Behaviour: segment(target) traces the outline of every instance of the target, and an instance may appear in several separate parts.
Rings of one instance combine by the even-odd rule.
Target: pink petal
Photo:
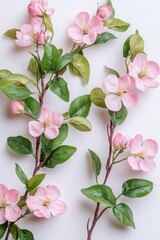
[[[130,149],[132,154],[135,154],[140,152],[141,151],[141,147],[142,145],[143,139],[142,135],[138,134],[132,139],[131,138],[130,145]]]
[[[5,216],[7,220],[11,222],[15,222],[21,215],[21,211],[19,207],[15,205],[15,206],[8,205],[5,209],[6,211],[6,215]]]
[[[67,208],[66,204],[62,201],[60,200],[55,200],[53,203],[53,205],[49,207],[49,209],[52,215],[55,216],[60,215],[65,213]]]
[[[146,65],[147,68],[149,72],[148,75],[149,76],[154,79],[160,74],[160,68],[158,64],[156,62],[152,61],[148,61]]]
[[[51,218],[51,214],[49,209],[47,207],[43,206],[39,209],[37,209],[32,213],[36,216],[42,218],[43,217],[49,219],[47,218]]]
[[[122,96],[122,101],[124,105],[128,108],[136,106],[138,102],[138,95],[136,93],[132,92],[127,92],[129,93],[124,93]]]
[[[46,198],[47,194],[47,187],[41,186],[40,186],[37,191],[35,195],[41,199]]]
[[[43,126],[40,122],[36,121],[30,121],[28,124],[29,128],[29,132],[33,137],[37,137],[41,135],[44,131],[44,127]]]
[[[78,43],[82,43],[83,41],[83,35],[84,35],[82,30],[80,30],[82,29],[76,26],[71,26],[68,30],[68,34],[71,39],[75,42]]]
[[[122,106],[121,97],[113,94],[108,94],[110,95],[107,95],[105,99],[105,103],[108,109],[112,111],[116,111],[115,112],[120,110]]]
[[[148,139],[144,141],[142,145],[142,146],[144,150],[147,154],[148,155],[152,157],[155,157],[158,151],[158,146],[157,142],[151,139]]]
[[[134,59],[133,64],[142,70],[145,65],[146,65],[147,61],[147,55],[142,53],[141,53],[137,55],[136,56]]]
[[[86,12],[80,12],[76,17],[75,19],[77,26],[81,28],[82,30],[83,28],[88,26],[88,24],[90,17],[88,13]]]
[[[155,88],[159,86],[159,83],[155,81],[152,79],[148,79],[150,78],[146,79],[143,79],[144,84],[146,88]]]
[[[120,76],[119,81],[119,90],[121,91],[122,88],[122,91],[128,91],[132,90],[135,86],[135,82],[134,78],[129,76],[128,74],[123,74],[125,75]]]
[[[60,197],[60,193],[59,189],[55,186],[47,186],[46,192],[47,196],[53,199],[54,200],[59,198]]]
[[[48,15],[52,15],[54,13],[54,9],[50,8],[46,10],[46,12]]]
[[[23,35],[28,35],[32,34],[32,25],[30,24],[25,24],[20,28],[22,29],[20,29]]]
[[[140,160],[139,158],[135,158],[131,156],[129,157],[128,158],[128,162],[131,167],[133,170],[137,170],[137,171],[141,170],[139,166]]]
[[[136,79],[135,77],[135,80],[136,88],[142,91],[146,91],[147,87],[145,85],[145,80],[141,80],[143,79],[137,77]]]
[[[6,186],[2,184],[0,184],[0,199],[4,199],[6,194],[6,193],[8,190]]]
[[[117,77],[115,75],[111,74],[110,75],[109,74],[104,82],[104,90],[107,92],[113,93],[117,93],[118,91],[119,85],[119,81]]]
[[[50,109],[47,107],[43,105],[41,109],[41,114],[39,118],[39,121],[42,123],[44,123],[46,119],[50,119],[51,113],[52,112],[51,109]]]
[[[88,44],[86,45],[91,45],[96,41],[97,33],[95,32],[89,32],[88,34],[84,34],[83,37],[83,43]]]
[[[34,41],[33,37],[29,35],[22,35],[20,39],[16,40],[15,39],[16,44],[20,47],[27,47],[32,45]],[[17,37],[21,35],[19,33],[18,32],[16,35]]]
[[[151,171],[155,170],[156,165],[154,161],[152,160],[141,160],[139,166],[142,171],[147,172],[151,172]]]
[[[20,198],[20,192],[16,190],[12,189],[11,189],[9,190],[8,190],[6,194],[6,198],[7,204],[17,204],[19,202]]]
[[[63,118],[62,114],[61,114],[57,112],[52,112],[51,117],[51,125],[55,126],[59,128],[62,124],[63,122]]]
[[[56,138],[59,134],[59,129],[56,127],[47,127],[44,132],[44,136],[45,135],[47,139],[52,139]]]
[[[4,208],[0,208],[0,224],[2,224],[6,222],[7,221],[5,217],[5,209]]]
[[[102,19],[98,16],[93,16],[89,23],[88,28],[89,26],[89,31],[93,31],[97,33],[98,34],[100,34],[104,32],[105,30],[104,25],[103,27]]]
[[[32,211],[36,210],[42,207],[40,206],[43,206],[43,196],[41,199],[40,197],[35,195],[36,196],[29,196],[26,201],[27,207]]]

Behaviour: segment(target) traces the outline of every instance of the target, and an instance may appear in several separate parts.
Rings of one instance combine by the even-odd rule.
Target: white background
[[[61,191],[61,198],[67,203],[68,207],[67,213],[62,216],[48,220],[32,218],[27,218],[19,223],[22,228],[30,229],[34,234],[36,240],[62,240],[66,239],[75,240],[86,240],[86,224],[87,220],[92,214],[95,207],[95,203],[90,201],[81,194],[80,189],[95,184],[89,161],[87,150],[89,148],[94,150],[101,157],[104,167],[107,156],[108,148],[106,129],[107,118],[106,111],[93,106],[88,118],[92,123],[93,127],[93,131],[89,133],[82,133],[77,131],[70,127],[69,135],[65,143],[76,146],[78,150],[69,161],[62,165],[57,166],[54,170],[42,169],[48,174],[43,183],[45,185],[51,184],[56,185]],[[121,73],[125,71],[124,61],[122,55],[122,46],[127,37],[132,34],[138,29],[145,42],[145,51],[150,59],[160,63],[160,5],[159,0],[145,1],[147,0],[113,0],[114,5],[117,17],[131,23],[131,26],[126,33],[113,33],[119,38],[105,45],[94,47],[85,51],[85,55],[89,60],[91,67],[91,76],[88,86],[83,86],[79,78],[71,76],[69,72],[65,74],[65,78],[69,85],[71,100],[81,95],[88,94],[93,87],[101,87],[106,75],[104,68],[104,64],[115,69]],[[98,223],[93,234],[92,240],[113,240],[117,239],[122,240],[144,240],[159,239],[159,222],[160,206],[159,202],[160,196],[160,174],[159,153],[156,158],[157,167],[154,172],[148,174],[133,172],[126,163],[115,166],[110,176],[108,184],[117,196],[120,192],[122,183],[132,177],[149,179],[154,182],[154,189],[152,193],[145,198],[137,199],[123,199],[133,210],[136,226],[136,230],[122,227],[113,217],[109,211],[104,215]],[[5,184],[10,188],[15,188],[20,190],[23,195],[24,187],[17,178],[14,170],[16,161],[24,170],[30,178],[33,166],[33,159],[30,157],[24,157],[18,156],[9,150],[6,143],[7,137],[21,135],[29,137],[27,127],[28,119],[22,116],[18,117],[11,114],[8,108],[8,99],[0,93],[0,131],[1,135],[0,140],[0,182]],[[31,77],[28,72],[27,68],[30,57],[28,51],[33,49],[20,49],[16,47],[14,42],[2,37],[3,33],[10,28],[18,28],[25,23],[29,23],[29,18],[27,14],[27,10],[28,0],[0,0],[0,69],[10,69],[12,72],[25,74]],[[159,88],[139,94],[139,103],[136,108],[129,110],[129,114],[125,123],[117,128],[116,132],[121,132],[124,134],[129,134],[133,137],[138,133],[143,135],[144,139],[153,138],[160,144],[160,132],[159,124],[160,110],[159,105],[160,99]],[[55,13],[52,17],[55,30],[55,36],[52,42],[59,48],[63,48],[65,52],[70,51],[72,43],[67,36],[67,29],[72,23],[76,14],[81,11],[88,11],[91,15],[94,14],[97,8],[97,1],[93,0],[83,0],[79,1],[71,0],[66,1],[58,0],[50,1],[50,6],[55,9]],[[69,104],[62,101],[50,93],[46,96],[45,103],[54,109],[63,112],[67,111]],[[104,172],[102,171],[101,179],[104,179]],[[105,2],[99,1],[99,6]]]

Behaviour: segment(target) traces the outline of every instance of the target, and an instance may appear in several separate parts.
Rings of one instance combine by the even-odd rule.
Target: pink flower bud
[[[109,6],[103,6],[105,5],[102,6],[98,9],[97,14],[102,20],[103,21],[104,21],[108,20],[112,13],[112,8]]]
[[[17,114],[22,114],[24,111],[24,105],[23,101],[17,100],[14,100],[10,101],[10,102],[9,106],[12,113]]]
[[[33,18],[38,16],[38,17],[43,15],[44,12],[48,14],[49,15],[53,14],[54,10],[51,8],[49,8],[48,3],[48,1],[46,0],[31,0],[30,4],[28,6],[28,11],[31,17],[33,17]]]
[[[45,31],[43,30],[41,30],[37,35],[37,42],[40,44],[44,45],[46,42],[47,35]]]
[[[120,149],[118,150],[125,149],[128,147],[129,147],[130,139],[131,139],[128,135],[124,136],[120,133],[116,134],[113,140],[113,145],[114,149]]]

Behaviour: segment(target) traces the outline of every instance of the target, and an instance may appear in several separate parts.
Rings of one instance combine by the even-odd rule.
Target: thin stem
[[[113,162],[113,164],[116,164],[121,162],[127,160],[127,158],[123,158],[123,159]]]
[[[88,233],[87,240],[91,240],[92,234],[92,233],[97,222],[97,219],[99,211],[100,203],[97,203],[96,208],[94,214],[94,216],[91,227],[92,228],[88,229]]]
[[[107,209],[109,209],[111,207],[107,207],[102,210],[97,218],[97,222],[99,219]]]
[[[13,223],[11,222],[8,227],[8,229],[4,240],[8,240],[12,227]]]

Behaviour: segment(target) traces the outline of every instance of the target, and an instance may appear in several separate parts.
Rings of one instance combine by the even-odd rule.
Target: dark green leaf
[[[87,132],[92,130],[92,126],[91,124],[86,118],[78,116],[74,116],[76,117],[71,118],[69,121],[70,124],[75,128],[80,131]]]
[[[24,85],[22,84],[12,83],[10,84],[5,85],[7,86],[0,87],[0,90],[9,98],[13,100],[23,100],[30,96],[31,94],[30,90]]]
[[[91,104],[90,95],[83,95],[85,96],[81,96],[77,98],[72,101],[69,109],[69,116],[71,117],[80,116],[86,118],[88,116]]]
[[[17,175],[21,182],[27,186],[28,182],[28,180],[25,173],[24,172],[18,164],[16,162],[16,169],[15,170]]]
[[[63,145],[57,148],[51,153],[50,157],[45,164],[46,167],[50,168],[54,168],[56,165],[61,164],[65,162],[75,153],[76,149],[76,148],[72,146]]]
[[[2,239],[6,231],[8,226],[8,222],[4,222],[6,223],[0,225],[0,239]]]
[[[58,70],[60,62],[60,53],[58,49],[53,45],[51,44],[47,44],[44,48],[44,54],[42,59],[41,66],[42,70],[47,73],[51,71],[52,72],[56,73]]]
[[[143,197],[147,195],[152,191],[153,187],[153,183],[147,180],[141,179],[131,179],[123,183],[122,188],[122,194],[127,197],[134,198],[138,198]]]
[[[108,32],[104,32],[104,33],[98,35],[94,44],[95,45],[99,44],[103,44],[109,41],[109,40],[116,39],[116,37],[112,34]]]
[[[30,141],[28,139],[21,136],[16,136],[18,137],[9,137],[7,140],[8,146],[15,152],[22,155],[32,154],[33,152],[32,145]]]
[[[106,96],[106,95],[102,90],[101,88],[95,88],[93,89],[92,90],[90,96],[91,101],[97,106],[99,107],[106,108],[106,105],[104,100]]]
[[[113,69],[106,66],[105,67],[106,71],[108,75],[111,74],[115,74],[113,75],[117,76],[118,79],[120,76],[120,74],[116,71]]]
[[[30,230],[24,229],[19,229],[19,236],[18,240],[34,240],[34,236],[33,236],[32,232],[28,231]]]
[[[54,31],[51,19],[49,15],[45,13],[43,13],[43,18],[46,29],[53,34],[54,32]]]
[[[114,112],[109,110],[109,114],[111,118],[111,120],[114,126],[115,125],[119,125],[123,123],[127,116],[127,112],[128,114],[126,107],[123,105],[121,109],[117,112]]]
[[[111,7],[112,9],[112,13],[110,17],[110,18],[114,18],[115,16],[115,9],[114,8],[111,0],[108,0],[107,5]]]
[[[129,56],[130,46],[130,37],[132,36],[128,37],[123,46],[123,57],[125,57],[125,58]]]
[[[38,101],[32,97],[30,97],[24,100],[25,106],[25,110],[27,113],[28,114],[32,117],[36,119],[38,119],[40,115],[41,110],[40,105]]]
[[[28,180],[28,189],[30,192],[35,189],[40,185],[44,178],[45,178],[46,174],[38,174],[32,177],[32,178]]]
[[[97,154],[93,151],[91,150],[89,150],[89,152],[91,156],[93,169],[96,177],[96,179],[98,175],[99,176],[101,169],[101,161]]]
[[[122,32],[124,32],[129,28],[130,24],[121,20],[117,18],[112,18],[114,19],[108,19],[105,23],[105,25],[106,27],[115,31]]]
[[[18,235],[19,233],[19,229],[17,225],[15,224],[13,224],[11,230],[11,234],[14,240],[18,240],[19,239]]]
[[[109,207],[113,207],[116,203],[116,199],[115,196],[114,196],[111,188],[107,186],[103,185],[95,185],[93,186],[92,186],[88,188],[82,189],[81,191],[84,195],[90,199],[92,199],[94,201],[107,206]]]
[[[16,39],[17,39],[16,34],[17,31],[21,31],[18,29],[10,29],[4,33],[4,36],[9,38]]]
[[[35,77],[36,75],[37,80],[40,80],[41,74],[41,68],[38,58],[33,54],[32,53],[33,58],[31,58],[29,64],[28,69]]]
[[[117,220],[121,223],[128,226],[135,228],[134,220],[133,218],[133,214],[130,208],[126,204],[122,203],[119,204],[115,206],[114,205],[113,212],[113,213]]]
[[[69,94],[68,85],[64,79],[60,77],[56,78],[55,80],[51,81],[50,85],[49,83],[50,90],[63,100],[67,102],[69,101]]]

